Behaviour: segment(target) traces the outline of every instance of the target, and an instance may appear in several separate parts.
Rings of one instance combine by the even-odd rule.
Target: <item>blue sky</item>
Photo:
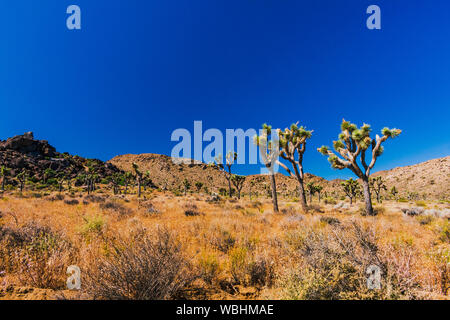
[[[352,176],[350,172],[333,170],[315,149],[336,139],[342,118],[361,124],[370,123],[376,133],[385,126],[402,128],[404,132],[400,137],[385,144],[385,153],[378,161],[376,170],[411,164],[450,154],[449,106],[450,100],[450,1],[362,0],[329,1],[181,0],[148,1],[128,0],[57,0],[14,0],[0,3],[0,139],[32,130],[37,138],[49,140],[59,151],[107,160],[119,154],[147,152],[169,154],[175,143],[169,141],[172,131],[178,128],[193,129],[193,120],[203,120],[203,128],[259,128],[265,121],[281,129],[296,121],[315,131],[304,159],[305,171],[329,178]],[[69,31],[66,27],[66,8],[72,4],[80,5],[82,12],[82,31]],[[378,4],[382,11],[382,30],[367,30],[365,9],[372,4]],[[259,166],[239,166],[238,173],[258,173]]]

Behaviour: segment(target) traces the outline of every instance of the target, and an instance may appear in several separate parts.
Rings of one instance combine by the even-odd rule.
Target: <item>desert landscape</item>
[[[170,157],[156,154],[122,155],[105,162],[57,152],[47,141],[35,140],[32,132],[0,142],[1,181],[0,210],[0,299],[50,300],[55,299],[193,299],[288,299],[448,299],[450,280],[450,156],[413,165],[374,173],[368,181],[372,195],[373,212],[368,214],[361,179],[341,180],[328,180],[306,173],[303,177],[305,208],[297,179],[280,173],[274,174],[276,191],[274,195],[270,175],[236,176],[219,164],[192,163],[174,164]],[[72,265],[79,266],[81,273],[81,290],[67,290],[67,268]],[[381,289],[374,290],[367,287],[367,268],[372,265],[379,266],[381,274]]]

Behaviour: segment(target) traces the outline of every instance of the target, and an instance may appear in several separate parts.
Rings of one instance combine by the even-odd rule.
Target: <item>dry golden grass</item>
[[[419,218],[404,216],[400,209],[414,204],[390,202],[383,203],[383,213],[375,217],[363,217],[358,214],[358,204],[346,210],[336,211],[332,205],[314,203],[320,211],[301,214],[298,203],[281,200],[280,207],[283,213],[274,214],[271,209],[271,200],[262,198],[252,201],[248,199],[207,202],[205,196],[195,194],[177,198],[170,193],[153,191],[145,194],[144,199],[137,199],[135,195],[119,196],[97,193],[100,198],[86,199],[85,195],[65,196],[64,200],[28,197],[22,198],[12,194],[5,194],[0,200],[0,229],[16,230],[31,223],[49,228],[70,244],[70,254],[65,255],[64,264],[80,265],[83,274],[96,275],[99,260],[117,267],[116,250],[127,253],[126,243],[138,243],[142,237],[155,240],[158,229],[168,230],[181,248],[182,256],[189,268],[173,272],[190,275],[177,284],[177,289],[165,294],[163,298],[214,299],[308,299],[313,298],[336,299],[445,299],[449,293],[449,258],[448,220],[433,218],[423,221]],[[58,297],[75,298],[93,298],[92,293],[85,289],[80,293],[64,291],[65,269],[53,276],[60,285],[43,288],[34,287],[22,279],[14,262],[6,272],[0,264],[0,298],[47,299]],[[372,292],[365,289],[365,268],[367,263],[380,262],[385,270],[381,292]],[[6,260],[8,253],[6,242],[0,238],[0,259]],[[135,277],[145,279],[144,275],[147,270],[146,266],[137,266]],[[429,207],[445,208],[448,204],[428,202]],[[56,272],[47,265],[34,272]],[[367,249],[373,243],[376,247],[375,253]],[[186,210],[195,212],[195,216],[186,216]],[[72,199],[77,199],[79,203],[70,204]],[[12,249],[22,252],[20,246]],[[130,293],[126,297],[132,298],[136,296]],[[49,260],[56,258],[51,253]]]

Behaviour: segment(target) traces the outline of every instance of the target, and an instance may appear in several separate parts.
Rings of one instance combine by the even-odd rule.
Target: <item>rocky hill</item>
[[[149,171],[153,183],[163,189],[173,190],[174,189],[183,190],[183,182],[185,178],[190,182],[194,191],[195,189],[195,183],[200,182],[207,187],[209,191],[218,192],[220,188],[227,188],[228,185],[223,172],[216,167],[195,161],[183,161],[183,163],[177,164],[173,163],[172,158],[164,155],[154,154],[144,154],[136,155],[128,154],[115,157],[108,162],[125,171],[132,171],[132,163],[137,163],[142,171]],[[270,181],[268,175],[249,175],[246,180],[242,192],[247,194],[252,189],[252,193],[267,194],[270,192]],[[276,174],[277,190],[278,192],[287,196],[295,197],[297,193],[297,180],[280,173]],[[306,173],[306,183],[310,181],[324,186],[324,191],[332,192],[339,182],[335,181],[330,182],[322,178]],[[251,181],[257,181],[251,187]]]
[[[60,153],[45,140],[35,140],[32,132],[27,133],[10,138],[5,141],[0,141],[0,165],[9,169],[9,176],[13,177],[25,169],[29,176],[37,180],[41,180],[46,170],[51,169],[55,174],[64,173],[67,177],[74,178],[80,174],[85,172],[88,167],[93,168],[100,178],[108,176],[116,172],[121,171],[113,165],[96,159],[87,159],[77,156],[73,156],[67,153]]]
[[[201,182],[211,191],[217,192],[221,188],[227,188],[227,182],[223,174],[218,168],[209,166],[207,164],[195,162],[178,164],[174,164],[171,158],[164,155],[148,154],[133,155],[129,154],[115,157],[108,162],[125,171],[131,171],[133,161],[144,171],[149,171],[153,182],[158,186],[164,189],[183,189],[182,184],[185,178],[190,181],[193,189],[195,182]],[[389,189],[394,186],[400,191],[399,196],[405,197],[412,192],[417,193],[421,199],[425,193],[427,199],[450,199],[450,156],[432,160],[415,165],[397,168],[390,170],[374,173],[373,176],[383,176]],[[340,196],[344,195],[340,184],[342,180],[336,179],[330,181],[306,172],[305,184],[311,181],[324,187],[323,191],[329,195]],[[247,177],[242,192],[248,193],[252,180],[257,181],[252,188],[260,194],[267,194],[270,190],[270,181],[267,175],[252,175]],[[295,198],[297,191],[297,183],[295,179],[280,173],[276,177],[278,193]]]
[[[389,170],[377,172],[372,176],[382,176],[386,182],[387,187],[395,186],[400,193],[400,196],[407,197],[407,194],[412,192],[418,194],[422,198],[434,199],[450,199],[450,156],[431,160],[414,165],[402,167],[399,167]]]

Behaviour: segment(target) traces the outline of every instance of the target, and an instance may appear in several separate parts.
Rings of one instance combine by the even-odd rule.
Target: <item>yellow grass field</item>
[[[414,203],[386,201],[376,206],[379,215],[372,217],[361,216],[358,202],[348,209],[333,209],[335,204],[318,203],[316,198],[307,214],[301,213],[297,202],[280,198],[280,213],[274,214],[271,210],[271,199],[222,199],[210,202],[208,195],[196,194],[176,196],[169,192],[145,192],[141,200],[135,194],[114,196],[107,190],[100,190],[89,196],[81,192],[65,193],[5,193],[0,201],[0,299],[448,299],[450,278],[450,235],[448,219],[428,216],[413,217],[404,215],[400,209],[418,205]],[[71,291],[66,289],[66,270],[69,265],[78,265],[81,270],[81,291]],[[368,290],[366,269],[370,265],[380,266],[381,272],[381,290]],[[446,209],[450,207],[447,202],[423,201],[419,205],[429,208]],[[152,289],[143,289],[150,281]]]

